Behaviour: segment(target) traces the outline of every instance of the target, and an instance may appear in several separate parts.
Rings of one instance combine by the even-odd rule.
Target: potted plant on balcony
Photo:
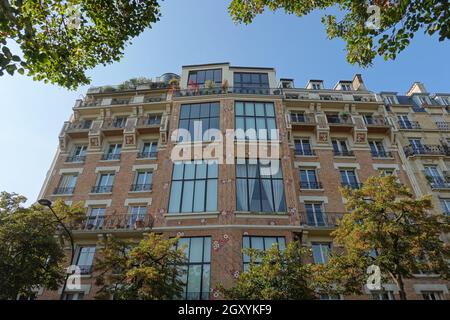
[[[346,111],[345,111],[341,113],[340,116],[346,123],[350,117],[350,113]]]
[[[145,227],[145,224],[143,218],[137,218],[135,222],[135,229],[141,229]]]
[[[227,93],[229,88],[229,85],[228,80],[225,79],[222,84],[221,86],[222,92],[223,93]]]
[[[206,80],[204,84],[204,88],[205,87],[207,93],[210,94],[213,92],[215,85],[215,83],[211,80]]]

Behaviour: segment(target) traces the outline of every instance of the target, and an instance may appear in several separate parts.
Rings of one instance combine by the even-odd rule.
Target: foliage
[[[176,248],[178,238],[166,239],[161,235],[151,233],[137,244],[112,238],[103,241],[99,256],[93,268],[99,272],[95,283],[101,287],[97,294],[97,299],[107,299],[112,296],[115,300],[151,300],[170,299],[181,296],[185,284],[181,281],[182,271],[180,267],[185,261],[185,256],[182,248]]]
[[[251,23],[256,16],[264,11],[267,6],[271,10],[284,9],[286,13],[296,15],[300,17],[307,15],[317,9],[322,10],[333,7],[338,8],[343,17],[340,21],[335,15],[327,14],[321,20],[325,24],[329,39],[342,38],[346,43],[348,63],[370,66],[377,54],[383,56],[385,60],[393,59],[408,46],[416,33],[421,30],[430,35],[438,33],[440,42],[450,38],[450,3],[446,0],[402,0],[398,1],[380,0],[359,1],[353,0],[320,0],[316,1],[304,0],[233,0],[229,8],[232,18],[237,22]],[[377,10],[370,8],[373,4],[379,8],[379,19],[376,19]]]
[[[121,90],[130,89],[135,89],[137,86],[145,84],[151,85],[152,80],[145,77],[135,77],[137,78],[132,78],[126,81],[119,85],[119,89]]]
[[[33,205],[27,209],[21,205],[26,201],[25,197],[13,193],[1,192],[0,197],[0,299],[15,299],[19,296],[35,298],[37,288],[44,288],[55,290],[61,285],[64,279],[64,272],[63,265],[65,258],[62,243],[54,236],[57,229],[57,223],[55,218],[49,210],[39,205]],[[61,201],[56,201],[54,205],[55,212],[68,224],[73,222],[84,213],[84,208],[79,204],[69,207]]]
[[[292,241],[283,251],[276,245],[264,252],[253,249],[246,249],[244,252],[250,256],[250,263],[248,271],[240,274],[235,286],[227,289],[220,285],[218,289],[222,292],[226,299],[251,300],[260,300],[315,299],[315,295],[314,290],[311,271],[311,264],[305,263],[304,258],[308,256],[309,252],[302,248],[298,241]]]
[[[48,0],[2,0],[0,4],[0,76],[6,72],[12,75],[16,72],[30,76],[35,80],[53,83],[71,89],[75,89],[80,85],[90,84],[90,80],[84,72],[100,64],[106,65],[119,60],[122,56],[125,45],[158,20],[160,16],[158,0],[118,0],[114,1],[96,0],[70,0],[66,1]]]
[[[426,196],[416,199],[409,189],[397,182],[397,178],[392,175],[382,177],[370,177],[359,190],[342,189],[342,193],[346,200],[346,206],[349,211],[341,220],[337,229],[332,233],[336,245],[342,248],[342,252],[333,253],[325,266],[319,266],[317,280],[324,291],[334,291],[338,293],[360,293],[363,285],[367,280],[366,269],[373,264],[380,267],[384,280],[393,282],[400,288],[400,298],[405,299],[404,284],[403,280],[421,272],[430,273],[439,273],[443,278],[447,278],[450,274],[449,266],[447,261],[450,257],[450,247],[440,239],[440,235],[450,231],[449,218],[445,216],[433,214],[429,212],[432,208],[431,196]]]

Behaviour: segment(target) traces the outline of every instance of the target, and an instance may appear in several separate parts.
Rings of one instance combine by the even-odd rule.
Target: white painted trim
[[[335,169],[344,168],[354,168],[359,170],[360,168],[360,164],[358,163],[336,163],[335,161],[334,166]]]
[[[125,206],[129,206],[130,203],[137,203],[135,204],[142,203],[147,203],[148,206],[150,206],[152,202],[152,198],[129,198],[125,200],[124,205]]]
[[[93,206],[97,206],[104,205],[107,207],[110,207],[112,202],[112,199],[103,199],[101,200],[86,200],[85,203],[85,207]]]
[[[328,203],[328,197],[324,196],[300,196],[299,199],[301,203],[308,202],[319,202]]]
[[[95,169],[95,173],[112,171],[119,172],[120,168],[120,166],[104,166],[100,167],[96,167]]]
[[[59,170],[59,175],[66,174],[74,173],[81,174],[83,172],[83,168],[63,168]]]
[[[449,293],[447,286],[443,284],[415,284],[414,286],[414,290],[417,294],[421,294],[424,291],[439,291],[444,293],[447,294]]]
[[[158,166],[157,164],[147,164],[143,165],[133,165],[132,170],[132,171],[143,170],[147,170],[145,169],[156,171]]]
[[[294,166],[295,168],[306,167],[313,167],[320,168],[320,162],[303,162],[297,161],[299,162],[294,162]]]
[[[398,171],[400,170],[398,164],[382,164],[376,163],[378,164],[373,164],[373,166],[374,170],[387,169],[394,169]]]

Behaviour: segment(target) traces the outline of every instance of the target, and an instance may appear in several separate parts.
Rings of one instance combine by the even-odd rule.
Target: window
[[[395,96],[389,95],[390,96],[385,96],[383,97],[385,104],[392,105],[396,103]]]
[[[430,104],[430,101],[428,97],[424,96],[418,96],[418,99],[421,105],[425,105]]]
[[[408,115],[399,115],[397,116],[399,123],[400,127],[406,129],[412,129],[413,127],[413,126],[410,119],[409,119]]]
[[[326,225],[325,220],[325,216],[323,210],[323,204],[321,203],[305,203],[305,206],[307,218],[307,222],[309,226],[324,226]]]
[[[104,207],[91,207],[89,210],[89,215],[86,222],[86,229],[90,230],[93,229],[101,229],[104,221],[106,208]]]
[[[304,113],[290,113],[291,121],[291,122],[296,123],[302,123],[306,122],[306,121]]]
[[[437,166],[425,166],[425,174],[430,183],[432,187],[437,188],[442,187],[446,187],[447,185],[446,181],[439,170]]]
[[[218,167],[217,163],[195,162],[184,162],[174,164],[173,169],[171,190],[169,204],[169,213],[190,212],[212,212],[217,211],[218,191],[217,193],[218,183]]]
[[[272,160],[263,162],[255,160],[244,159],[238,159],[236,166],[236,187],[237,211],[262,212],[286,212],[283,179],[281,169],[281,164],[279,160]]]
[[[351,91],[352,89],[350,84],[342,83],[341,84],[341,90],[346,91]]]
[[[190,134],[190,139],[194,141],[208,141],[212,140],[213,136],[204,133],[209,129],[220,129],[219,119],[220,113],[219,102],[214,102],[212,103],[190,104],[182,105],[180,111],[180,115],[179,128],[182,129],[188,130]],[[179,141],[182,140],[180,134]]]
[[[112,192],[113,182],[114,184],[115,173],[102,173],[98,176],[97,185],[93,187],[92,192],[95,193],[107,193]]]
[[[83,124],[82,128],[85,129],[90,129],[91,126],[93,121],[90,119],[85,119],[87,120],[83,120]]]
[[[122,147],[122,144],[120,143],[116,143],[114,144],[110,144],[108,148],[106,153],[103,156],[102,160],[119,160],[120,158],[121,151]]]
[[[379,175],[382,177],[390,175],[395,175],[395,169],[389,168],[380,168],[379,170],[378,168]]]
[[[83,300],[84,298],[84,292],[72,292],[70,293],[65,293],[63,296],[63,300]]]
[[[421,152],[424,148],[420,138],[412,138],[408,140],[410,141],[409,142],[411,147],[414,151]]]
[[[284,237],[278,237],[274,236],[270,237],[264,236],[243,236],[243,249],[254,249],[262,251],[265,251],[269,249],[274,245],[278,246],[280,250],[284,250],[286,246],[285,239]],[[243,253],[244,272],[248,271],[250,263],[250,258],[247,254]],[[255,262],[255,264],[261,263],[259,258]]]
[[[314,155],[314,151],[312,149],[309,139],[297,139],[295,140],[294,141],[295,151],[295,155],[310,156]]]
[[[77,179],[77,174],[63,174],[61,178],[59,184],[54,193],[57,194],[73,194],[76,185]]]
[[[152,188],[152,180],[153,172],[151,171],[137,171],[135,177],[135,181],[131,188],[131,191],[150,191]]]
[[[332,141],[333,151],[335,156],[353,156],[353,152],[351,152],[348,148],[346,140],[342,140],[334,139]]]
[[[356,189],[360,187],[360,185],[357,178],[356,173],[354,169],[341,169],[340,172],[342,185],[345,187],[348,187],[352,189]]]
[[[274,140],[278,139],[274,108],[273,103],[235,102],[235,128],[241,132],[237,132],[237,139],[242,140],[246,139],[251,140],[265,140],[269,139]]]
[[[116,128],[124,128],[126,123],[127,117],[118,117],[114,120],[113,125]]]
[[[371,140],[370,139],[369,144],[371,151],[371,153],[373,157],[385,158],[389,156],[388,155],[385,150],[383,143],[381,140]]]
[[[267,73],[246,73],[234,72],[234,88],[235,92],[240,93],[269,93],[269,82]]]
[[[442,292],[440,291],[422,291],[422,296],[424,300],[443,300],[442,296]]]
[[[313,258],[315,264],[323,264],[328,262],[328,259],[331,248],[331,243],[321,243],[313,242],[312,244]]]
[[[393,291],[387,290],[381,291],[371,291],[372,299],[375,300],[395,300]]]
[[[157,156],[157,142],[146,142],[143,144],[142,151],[138,154],[138,158],[156,158]]]
[[[314,90],[318,90],[322,89],[322,87],[321,83],[312,83],[312,89]]]
[[[185,271],[181,279],[186,285],[183,292],[183,299],[192,300],[203,300],[209,298],[210,284],[210,273],[211,251],[211,237],[193,237],[191,238],[181,238],[178,243],[178,247],[184,246],[184,252],[188,261],[186,265],[179,266]]]
[[[96,247],[91,246],[93,247],[81,247],[79,253],[76,265],[80,268],[81,272],[81,274],[90,274],[92,271],[93,260],[95,255]]]
[[[300,185],[301,189],[321,189],[322,187],[317,178],[316,169],[309,168],[302,168],[304,169],[300,169]]]
[[[188,80],[188,84],[190,85],[194,85],[194,84],[198,85],[202,87],[204,86],[205,82],[210,81],[214,82],[216,85],[220,85],[222,82],[222,69],[207,69],[209,70],[190,71],[189,73]]]
[[[363,117],[364,122],[367,126],[368,125],[374,124],[374,120],[373,115],[369,114],[364,114]]]
[[[128,228],[133,228],[136,226],[136,222],[140,221],[144,221],[145,217],[147,213],[147,206],[145,205],[131,205],[129,208],[129,212],[128,225],[127,223]]]
[[[441,206],[445,215],[450,216],[450,199],[441,199]]]
[[[84,162],[86,155],[87,149],[87,145],[79,145],[75,146],[72,152],[71,156],[68,157],[67,162]]]
[[[146,121],[146,125],[154,126],[155,125],[159,125],[161,124],[161,120],[162,118],[161,114],[148,114]]]

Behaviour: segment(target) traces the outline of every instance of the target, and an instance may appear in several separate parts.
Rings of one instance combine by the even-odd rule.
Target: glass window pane
[[[199,181],[195,181],[195,188],[194,203],[194,207],[193,211],[196,212],[200,212],[204,210],[205,202],[205,180],[201,180]]]
[[[264,111],[264,104],[262,103],[256,103],[255,106],[255,114],[256,116],[260,116],[264,117],[265,116]]]
[[[265,105],[266,115],[270,117],[274,117],[275,116],[274,111],[274,105],[271,103],[266,103]]]
[[[203,237],[193,237],[192,239],[191,237],[190,249],[190,253],[189,262],[191,263],[195,263],[202,262],[203,252]]]
[[[205,118],[205,117],[209,117],[210,108],[209,104],[200,104],[200,117]]]
[[[210,106],[210,117],[219,117],[220,115],[220,104],[218,103],[211,103]]]
[[[172,183],[170,196],[169,205],[169,212],[179,212],[180,210],[181,191],[182,187],[182,182],[180,181],[173,181]]]
[[[245,103],[245,115],[250,116],[254,116],[254,104],[252,103]]]
[[[267,250],[271,249],[272,245],[277,243],[277,238],[275,237],[264,237],[264,240],[265,250]]]
[[[248,193],[247,184],[247,180],[245,179],[236,179],[236,188],[237,206],[237,210],[240,211],[248,211],[248,200],[247,191]]]
[[[178,163],[173,166],[174,169],[173,174],[173,179],[176,180],[181,180],[183,177],[183,172],[184,164],[182,163]]]
[[[236,120],[236,129],[241,129],[245,131],[245,122],[244,117],[237,117]]]
[[[191,106],[190,117],[191,119],[195,118],[199,118],[200,114],[200,105],[198,104],[192,104]]]
[[[203,272],[202,279],[203,277],[202,284],[202,295],[201,299],[207,299],[210,288],[210,265],[203,265]]]
[[[218,176],[218,167],[217,163],[212,163],[214,164],[208,164],[208,178],[217,178]]]
[[[205,237],[204,240],[204,245],[203,260],[204,262],[208,262],[209,263],[211,259],[211,238],[209,237]]]
[[[219,118],[211,118],[208,120],[210,120],[209,124],[209,128],[216,129],[220,129]]]
[[[217,82],[222,82],[222,69],[216,69],[218,70],[214,70],[214,81]]]
[[[206,162],[204,162],[196,164],[196,179],[205,179],[206,177],[206,172],[207,166]]]
[[[242,102],[236,102],[235,105],[235,114],[238,115],[244,115],[244,103]]]
[[[252,237],[251,240],[251,245],[253,249],[262,250],[264,250],[264,242],[263,237]]]
[[[185,164],[184,175],[184,179],[194,179],[195,169],[195,165],[192,161],[191,163],[187,163]]]
[[[218,183],[216,179],[212,180],[208,180],[207,189],[207,196],[206,211],[211,212],[217,211],[217,203],[218,199],[217,188],[217,183]]]
[[[180,119],[184,119],[189,118],[190,106],[191,105],[183,105],[182,107],[181,105],[180,115]]]
[[[188,280],[187,289],[188,299],[200,299],[199,293],[201,292],[200,288],[201,280],[201,265],[190,265],[189,268]]]
[[[182,199],[182,207],[181,211],[184,212],[192,212],[193,199],[194,185],[194,181],[185,181],[184,183]]]

